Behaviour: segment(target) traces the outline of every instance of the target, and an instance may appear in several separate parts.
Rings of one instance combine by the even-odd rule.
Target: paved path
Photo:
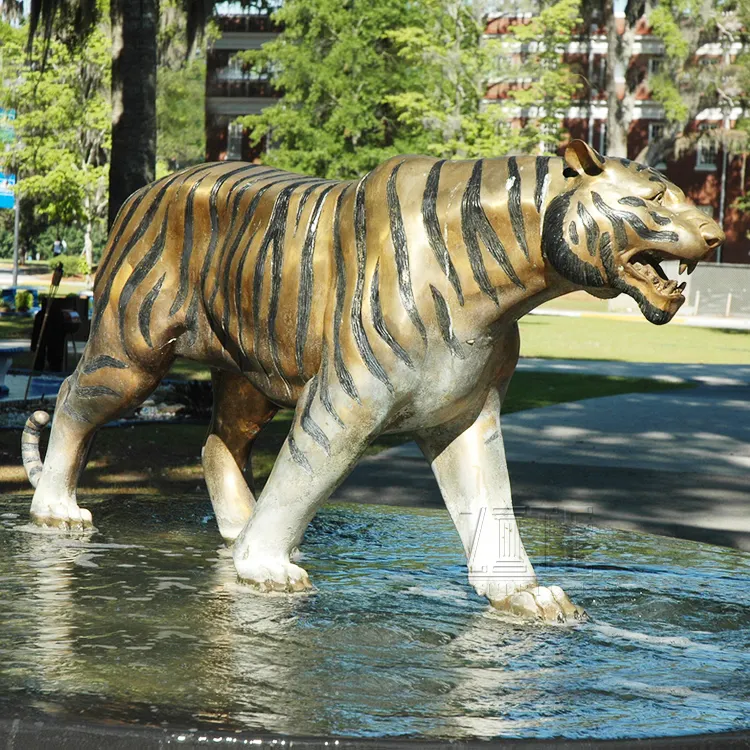
[[[750,385],[750,368],[695,366],[690,377],[700,383],[696,388],[655,394],[628,394],[552,406],[508,415],[502,421],[516,508],[522,513],[568,516],[586,523],[666,534],[750,550]],[[440,496],[430,470],[416,445],[411,443],[362,461],[336,495],[338,500],[411,505],[441,505]],[[645,376],[677,375],[663,365],[630,365],[623,363],[557,363],[525,360],[522,369],[558,369],[591,373]]]

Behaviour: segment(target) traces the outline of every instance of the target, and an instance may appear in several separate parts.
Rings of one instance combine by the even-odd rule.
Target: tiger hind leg
[[[120,358],[96,351],[91,342],[74,373],[64,381],[57,398],[50,439],[43,466],[39,472],[40,457],[24,457],[25,465],[38,464],[28,473],[35,490],[31,506],[31,519],[35,524],[64,529],[81,529],[92,525],[91,513],[77,504],[76,493],[78,480],[86,462],[90,445],[95,433],[99,427],[140,403],[151,393],[169,368],[173,357],[166,353],[158,362],[150,361],[148,369],[121,354]]]
[[[212,378],[214,403],[211,425],[202,453],[204,474],[220,533],[227,542],[233,542],[250,518],[255,504],[254,486],[249,459],[253,443],[263,427],[272,419],[278,409],[243,376],[213,369]]]

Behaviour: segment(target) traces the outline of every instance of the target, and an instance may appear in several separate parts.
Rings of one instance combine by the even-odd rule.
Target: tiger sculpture
[[[582,141],[574,140],[561,157],[529,156],[457,161],[411,156],[391,158],[358,181],[330,181],[239,162],[204,164],[179,171],[134,193],[119,211],[97,274],[91,334],[81,361],[59,391],[46,460],[40,461],[38,441],[49,416],[37,411],[29,420],[22,439],[24,464],[35,491],[30,514],[36,524],[74,529],[91,526],[91,513],[76,503],[76,486],[96,429],[147,398],[178,356],[212,367],[214,410],[201,460],[220,533],[232,546],[238,576],[262,590],[301,591],[311,586],[306,572],[291,559],[311,518],[380,433],[412,433],[431,465],[468,557],[470,583],[497,608],[554,622],[575,622],[585,615],[558,586],[539,586],[517,530],[500,427],[500,408],[519,355],[518,319],[541,303],[580,288],[603,298],[628,293],[651,323],[666,324],[684,302],[684,285],[667,278],[659,262],[677,258],[688,271],[724,238],[719,226],[687,201],[682,191],[654,170],[624,159],[604,158]],[[280,407],[295,407],[294,421],[262,493],[256,500],[248,465],[253,442]]]

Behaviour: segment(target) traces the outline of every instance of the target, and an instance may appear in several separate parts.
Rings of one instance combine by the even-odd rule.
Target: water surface
[[[521,624],[504,619],[469,589],[458,538],[443,510],[333,505],[322,510],[306,534],[303,562],[318,590],[310,596],[261,596],[238,583],[206,501],[176,500],[171,503],[144,498],[104,502],[94,511],[99,532],[85,539],[40,532],[28,526],[18,498],[0,500],[0,713],[7,716],[21,710],[69,718],[188,728],[240,729],[300,735],[405,736],[433,738],[550,737],[639,737],[744,729],[750,726],[750,555],[727,549],[652,536],[521,519],[522,534],[542,582],[559,584],[593,616],[593,621],[577,629]]]

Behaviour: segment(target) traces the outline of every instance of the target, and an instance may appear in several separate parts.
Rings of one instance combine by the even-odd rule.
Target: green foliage
[[[186,29],[187,19],[182,4],[177,0],[163,0],[160,4],[160,24],[158,40],[159,56],[157,74],[157,178],[180,168],[203,161],[205,157],[205,83],[206,71],[205,42],[192,54],[188,54]],[[213,37],[216,31],[210,24],[206,36]]]
[[[456,0],[422,0],[419,14],[414,24],[390,31],[387,36],[395,43],[400,58],[408,64],[411,73],[406,90],[388,95],[386,99],[398,113],[398,121],[413,133],[423,133],[424,148],[428,153],[445,158],[457,157],[464,158],[505,154],[512,146],[513,135],[507,116],[498,105],[483,106],[483,102],[500,50],[496,42],[483,42],[484,21],[481,4]]]
[[[15,310],[21,312],[27,311],[33,306],[33,295],[31,291],[24,289],[17,289],[15,296]]]
[[[568,44],[577,36],[577,28],[582,23],[580,0],[559,0],[547,6],[527,24],[512,26],[513,39],[522,46],[522,64],[514,73],[532,81],[527,87],[509,91],[510,99],[528,115],[521,133],[520,148],[528,152],[556,153],[560,143],[566,138],[562,122],[577,93],[582,86],[581,79],[569,64],[561,61]]]
[[[274,82],[283,95],[279,103],[257,115],[240,118],[239,122],[250,129],[251,139],[257,142],[270,135],[267,162],[279,167],[327,177],[353,177],[372,168],[390,156],[409,150],[415,142],[408,127],[398,127],[391,97],[407,90],[418,90],[418,75],[397,52],[392,36],[393,31],[418,23],[420,4],[405,0],[353,0],[343,3],[338,0],[288,0],[274,16],[284,27],[284,32],[261,50],[242,53],[239,58],[248,65],[276,71]]]
[[[54,270],[61,262],[63,266],[63,274],[65,277],[74,276],[85,276],[90,273],[90,269],[84,257],[79,255],[62,255],[48,259],[50,270]]]
[[[192,59],[184,65],[175,69],[160,67],[157,73],[157,160],[166,166],[168,172],[203,161],[205,153],[205,109],[204,104],[206,64],[204,58]]]
[[[6,165],[18,174],[22,203],[31,202],[37,215],[50,223],[91,225],[103,223],[107,204],[107,180],[110,143],[110,108],[108,98],[110,83],[110,42],[102,27],[95,28],[84,45],[68,46],[54,39],[50,41],[45,68],[41,68],[41,49],[34,52],[30,65],[26,65],[26,27],[15,28],[0,21],[0,45],[3,49],[0,104],[17,109],[16,140],[7,153]]]

